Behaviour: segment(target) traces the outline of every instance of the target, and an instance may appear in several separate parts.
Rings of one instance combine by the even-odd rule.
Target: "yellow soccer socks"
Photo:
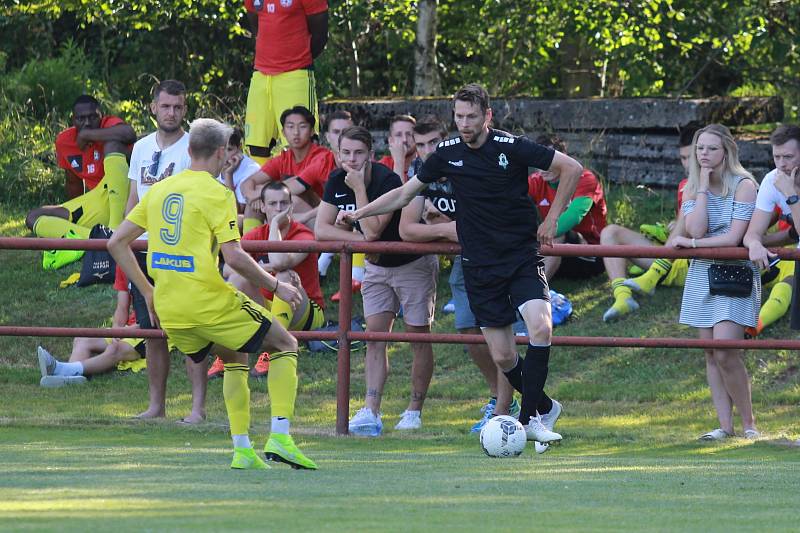
[[[638,310],[639,305],[633,297],[632,289],[625,285],[625,278],[617,278],[611,281],[614,298],[614,304],[603,314],[603,322],[610,322],[616,320],[629,313]]]

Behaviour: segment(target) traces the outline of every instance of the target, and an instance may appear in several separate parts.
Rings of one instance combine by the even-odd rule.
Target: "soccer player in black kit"
[[[401,187],[393,190],[365,206],[348,213],[340,212],[340,220],[353,223],[365,217],[394,211],[409,203],[422,189],[445,175],[451,180],[458,208],[456,222],[468,300],[495,362],[505,373],[509,381],[522,395],[521,419],[529,439],[545,444],[561,441],[562,436],[552,430],[561,409],[543,393],[548,372],[552,327],[549,292],[539,247],[551,245],[556,232],[557,220],[572,196],[583,169],[578,162],[566,155],[534,143],[525,137],[516,137],[489,127],[492,117],[487,91],[478,84],[470,84],[460,89],[454,96],[454,120],[460,135],[441,142],[416,175]],[[538,225],[536,209],[527,193],[527,178],[529,167],[551,171],[559,177],[559,187],[548,216]],[[518,357],[512,327],[518,312],[524,320],[531,338],[525,358]]]

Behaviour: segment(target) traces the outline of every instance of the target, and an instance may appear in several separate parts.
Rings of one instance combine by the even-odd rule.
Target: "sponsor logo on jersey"
[[[157,252],[153,252],[151,256],[151,267],[155,269],[171,270],[181,272],[195,272],[194,260],[193,256],[180,256]]]
[[[75,156],[69,156],[67,157],[69,165],[73,170],[78,171],[82,170],[83,167],[82,162],[82,155],[77,155]]]
[[[463,164],[463,160],[459,160],[457,161],[448,161],[448,165],[449,164],[456,167],[462,167],[464,163]]]
[[[549,201],[545,198],[538,204],[541,206],[548,206],[550,205]]]
[[[344,197],[348,195],[345,193],[335,193],[334,196],[336,198],[342,198]]]
[[[497,142],[513,144],[515,141],[515,137],[501,136],[493,136],[493,140]]]
[[[509,163],[509,162],[505,153],[501,153],[499,156],[498,161],[498,165],[502,167],[505,171]]]

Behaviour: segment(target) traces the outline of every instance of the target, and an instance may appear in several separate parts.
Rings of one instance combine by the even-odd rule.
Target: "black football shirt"
[[[456,214],[458,236],[465,266],[482,267],[500,266],[537,249],[538,213],[528,194],[528,173],[530,167],[546,170],[550,168],[554,155],[554,150],[535,143],[524,137],[517,137],[498,130],[490,129],[486,142],[477,149],[470,148],[459,136],[441,142],[434,153],[425,161],[416,177],[425,183],[433,183],[447,175],[458,207]]]

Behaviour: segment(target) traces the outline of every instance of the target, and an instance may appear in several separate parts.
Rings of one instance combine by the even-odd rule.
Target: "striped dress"
[[[679,321],[682,324],[700,328],[710,328],[720,321],[731,321],[746,327],[756,327],[761,298],[761,286],[759,272],[749,260],[722,260],[692,259],[690,265],[685,283]],[[749,221],[755,208],[755,202],[740,202],[734,201],[735,190],[743,178],[738,177],[728,197],[719,197],[709,192],[707,201],[708,229],[705,237],[712,237],[728,233],[732,220],[742,220]],[[724,264],[745,265],[753,269],[753,286],[750,297],[732,297],[709,294],[708,269],[714,262]],[[695,200],[688,200],[681,203],[684,216],[694,211]]]

